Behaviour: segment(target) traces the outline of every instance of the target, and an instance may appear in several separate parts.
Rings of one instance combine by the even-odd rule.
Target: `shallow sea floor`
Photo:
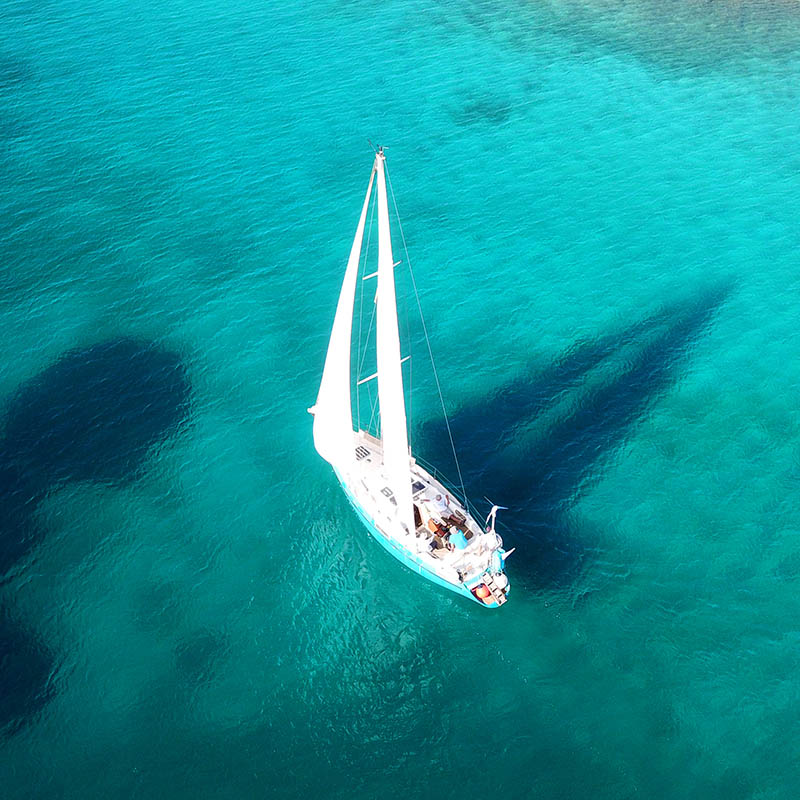
[[[798,336],[800,215],[800,13],[789,3],[679,3],[671,16],[653,2],[430,2],[169,3],[45,2],[0,4],[0,272],[2,440],[0,444],[0,785],[5,798],[501,796],[505,798],[794,798],[799,790],[800,441]],[[337,294],[371,164],[367,138],[388,145],[390,171],[469,492],[511,507],[501,518],[513,591],[504,609],[490,613],[407,573],[368,537],[311,442],[311,417]],[[420,371],[411,419],[414,451],[452,471],[431,376]]]

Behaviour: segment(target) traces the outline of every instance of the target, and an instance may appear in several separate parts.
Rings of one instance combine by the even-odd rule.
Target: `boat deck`
[[[480,576],[489,568],[492,554],[502,543],[495,533],[485,533],[458,498],[426,470],[411,459],[412,495],[416,528],[412,536],[399,526],[395,514],[396,502],[382,472],[382,448],[380,440],[365,431],[355,431],[356,472],[348,486],[355,499],[372,518],[379,533],[394,541],[415,556],[414,560],[451,584],[467,583]],[[435,502],[438,494],[443,500]]]

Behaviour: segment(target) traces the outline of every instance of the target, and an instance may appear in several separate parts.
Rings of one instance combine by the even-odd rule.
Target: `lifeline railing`
[[[474,506],[459,489],[453,488],[456,484],[452,481],[438,469],[423,458],[415,455],[413,459],[446,488],[450,494],[454,496],[476,521],[480,526],[482,518]]]

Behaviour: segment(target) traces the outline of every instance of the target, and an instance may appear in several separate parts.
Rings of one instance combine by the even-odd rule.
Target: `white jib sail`
[[[383,152],[376,156],[379,243],[376,336],[378,387],[384,469],[389,486],[397,502],[398,519],[410,533],[414,531],[407,424],[404,398],[394,276],[394,266],[391,242]]]
[[[314,411],[313,433],[315,448],[322,457],[341,472],[346,473],[355,460],[351,395],[351,344],[353,313],[359,264],[366,217],[374,180],[375,171],[373,167],[346,270],[337,306],[320,387]]]

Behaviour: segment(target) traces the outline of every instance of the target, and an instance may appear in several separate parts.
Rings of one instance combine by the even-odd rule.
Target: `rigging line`
[[[356,379],[360,376],[366,355],[366,344],[362,336],[363,324],[363,309],[364,287],[362,286],[359,292],[359,338],[358,351],[359,361],[356,373]],[[367,238],[362,267],[362,273],[366,271],[366,265],[368,257],[376,203],[376,196],[372,198],[370,208],[370,218],[367,230]],[[357,412],[357,423],[359,427],[361,422],[360,411],[360,393],[356,386]],[[375,313],[374,304],[369,328],[367,332],[367,340],[371,332]]]
[[[408,431],[410,432],[413,422],[413,395],[412,391],[413,383],[413,361],[409,354],[408,359],[409,366],[408,371],[409,396],[408,411]],[[410,334],[409,339],[410,341]]]
[[[375,422],[379,397],[376,390],[373,400],[372,388],[369,389],[369,394],[372,405],[370,419],[366,430],[371,433],[373,430],[373,425]],[[381,438],[381,429],[380,431],[379,420],[374,429],[375,431],[376,438]]]
[[[463,478],[460,467],[444,402],[437,370],[435,364],[425,321],[419,297],[402,225],[387,165],[384,163],[387,181],[391,195],[398,227],[400,231],[409,272],[422,324],[423,331],[431,363],[438,394],[455,463],[460,485],[462,496],[466,497]]]
[[[410,439],[413,422],[413,374],[411,360],[411,329],[409,321],[409,303],[407,299],[407,291],[403,291],[403,310],[405,321],[405,339],[408,344],[409,354],[405,359],[401,359],[401,364],[408,360],[409,364],[408,373],[408,399],[407,422],[407,434],[409,438],[409,448],[410,446]]]

